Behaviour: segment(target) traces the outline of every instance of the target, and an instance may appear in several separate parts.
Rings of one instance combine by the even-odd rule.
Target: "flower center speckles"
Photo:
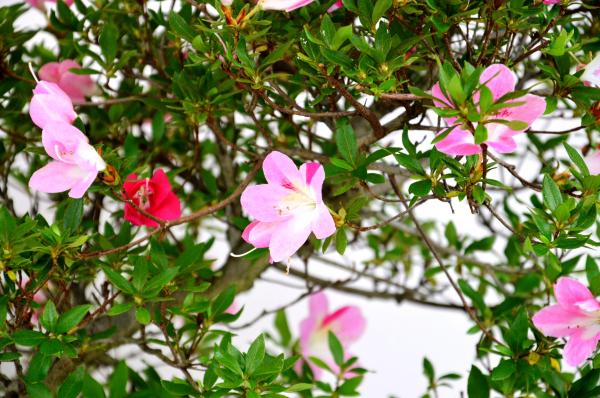
[[[312,190],[308,187],[304,185],[296,185],[285,179],[281,185],[289,190],[289,194],[282,198],[280,202],[275,207],[278,214],[283,216],[292,214],[301,211],[314,210],[316,207],[316,199]]]
[[[138,202],[138,206],[145,210],[149,208],[151,204],[150,202],[150,198],[153,193],[149,185],[149,179],[145,178],[145,184],[140,187],[136,193],[135,196]]]
[[[60,161],[67,163],[71,163],[73,160],[73,151],[69,151],[63,148],[59,145],[57,144],[56,143],[54,147],[56,155]]]
[[[510,112],[508,108],[503,108],[505,109],[502,109],[498,112],[496,114],[497,118],[502,119],[504,119],[510,116]]]

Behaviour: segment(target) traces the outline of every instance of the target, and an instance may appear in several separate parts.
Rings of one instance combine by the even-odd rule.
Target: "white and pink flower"
[[[317,162],[304,163],[299,170],[291,159],[281,152],[273,151],[264,159],[263,168],[267,183],[248,187],[241,195],[241,204],[244,211],[255,219],[243,231],[242,238],[257,248],[269,248],[272,262],[287,261],[306,241],[312,232],[320,240],[332,235],[336,229],[333,218],[322,199],[322,190],[325,174],[323,167]]]
[[[321,292],[309,296],[309,316],[300,323],[300,349],[303,357],[310,367],[316,380],[320,378],[322,370],[310,361],[309,357],[317,357],[326,363],[333,371],[337,372],[338,368],[333,359],[328,346],[328,333],[333,332],[344,348],[345,355],[349,358],[348,349],[352,344],[359,339],[364,332],[366,325],[366,321],[358,307],[354,306],[344,306],[330,313],[327,296]],[[296,364],[296,371],[301,370],[302,362]]]
[[[507,153],[512,152],[518,147],[513,137],[522,133],[536,120],[544,113],[546,106],[545,100],[541,97],[530,94],[507,101],[507,103],[521,103],[515,106],[504,108],[491,117],[494,119],[499,119],[509,121],[520,121],[526,124],[526,128],[514,130],[505,124],[495,122],[485,123],[489,137],[484,143],[499,153]],[[448,126],[456,126],[447,136],[435,144],[438,150],[449,155],[472,155],[481,153],[482,149],[480,144],[476,144],[474,134],[462,126],[462,122],[456,117],[444,119]],[[515,91],[516,77],[509,68],[501,64],[493,64],[486,68],[480,76],[480,83],[489,88],[492,93],[494,101],[509,93]],[[438,108],[457,108],[462,104],[455,104],[445,96],[438,82],[432,88],[432,94],[437,100],[432,101]],[[474,98],[476,102],[479,98],[479,93],[475,93]]]
[[[532,319],[535,326],[546,335],[557,337],[563,337],[568,340],[564,349],[564,356],[567,363],[573,366],[580,366],[596,349],[597,344],[600,339],[600,303],[593,295],[588,288],[576,280],[568,277],[560,277],[554,287],[554,294],[558,303],[546,307],[537,312]]]

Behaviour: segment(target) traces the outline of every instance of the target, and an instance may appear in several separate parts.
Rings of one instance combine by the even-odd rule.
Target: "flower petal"
[[[582,336],[584,331],[581,331],[571,336],[564,348],[564,356],[568,364],[574,366],[579,366],[588,358],[592,355],[595,350],[600,339],[600,333],[589,339],[584,339]]]
[[[551,305],[540,310],[531,318],[535,326],[546,335],[556,337],[563,337],[571,335],[577,330],[579,325],[586,321],[586,314],[575,307],[571,308],[565,308],[557,304],[555,305]]]
[[[170,221],[178,219],[181,215],[181,204],[179,199],[175,193],[169,192],[166,198],[162,201],[158,207],[153,206],[149,208],[148,212],[153,215],[157,218],[164,221]]]
[[[494,101],[495,101],[507,93],[514,91],[516,82],[516,78],[514,74],[506,65],[500,64],[492,64],[483,71],[480,77],[480,83],[486,85],[492,92]]]
[[[309,236],[311,231],[311,220],[307,218],[304,214],[299,214],[279,223],[278,227],[274,232],[269,244],[269,248],[271,257],[274,262],[286,261],[305,243]]]
[[[324,239],[334,234],[336,230],[335,222],[327,207],[322,203],[317,205],[316,215],[312,223],[312,230],[317,239]]]
[[[554,287],[554,293],[559,305],[566,308],[577,305],[579,303],[596,299],[587,287],[575,279],[567,277],[560,277]],[[600,304],[597,303],[597,308],[600,308]]]
[[[29,187],[42,192],[51,193],[55,193],[67,191],[76,185],[80,180],[84,179],[88,176],[87,173],[78,166],[74,164],[69,164],[58,161],[51,161],[48,164],[34,172],[29,181]]]
[[[69,152],[73,155],[77,150],[80,145],[88,145],[88,138],[78,129],[70,124],[63,121],[48,121],[45,126],[42,132],[42,142],[47,154],[56,160],[61,160],[65,158],[64,154],[57,153],[57,150],[61,150]]]
[[[363,334],[366,325],[366,321],[362,314],[361,310],[355,306],[346,306],[339,309],[332,314],[328,315],[323,321],[323,327],[328,327],[338,338],[344,347],[345,348],[359,338]]]
[[[600,53],[587,65],[584,72],[581,76],[581,80],[600,87]]]
[[[437,98],[433,100],[435,106],[439,108],[455,108],[455,107],[451,100],[446,97],[442,91],[439,83],[433,85],[431,91],[432,92],[432,96]],[[451,118],[443,118],[446,123],[450,126],[454,124],[457,119],[455,116]]]
[[[29,107],[29,113],[32,120],[39,128],[44,128],[48,122],[55,121],[59,121],[70,124],[75,120],[77,116],[75,112],[71,101],[68,96],[53,83],[43,82],[39,82],[37,88],[43,83],[52,89],[40,88],[45,93],[39,94],[34,94]]]
[[[439,151],[449,155],[471,155],[481,153],[481,147],[475,144],[473,135],[469,132],[465,131],[458,127],[456,127],[443,139],[435,144],[436,147]]]
[[[265,248],[269,247],[270,240],[274,232],[277,228],[279,224],[278,222],[263,222],[255,220],[248,225],[244,230],[242,236],[243,239],[257,248]]]
[[[588,168],[591,175],[596,175],[600,174],[600,150],[595,150],[587,155],[584,159],[585,162]]]
[[[261,221],[274,221],[281,220],[282,217],[277,210],[280,202],[285,196],[289,195],[291,191],[279,185],[271,184],[263,184],[247,187],[242,194],[240,199],[242,207],[247,214]]]
[[[81,198],[93,183],[97,176],[97,171],[93,170],[89,170],[86,174],[79,179],[69,192],[69,197],[74,198]]]
[[[304,184],[304,179],[292,159],[283,153],[277,151],[273,151],[266,157],[263,163],[263,169],[266,179],[269,184],[274,184],[287,187],[294,185]]]
[[[60,69],[60,62],[49,62],[44,65],[39,69],[38,73],[41,80],[54,83],[58,83],[60,76],[59,67]]]
[[[325,174],[323,166],[317,162],[308,162],[300,166],[300,173],[302,176],[302,181],[311,188],[315,196],[317,203],[322,202],[322,188],[325,178]]]

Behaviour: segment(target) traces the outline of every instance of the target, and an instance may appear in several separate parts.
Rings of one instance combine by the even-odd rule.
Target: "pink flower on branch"
[[[600,53],[585,67],[585,71],[581,76],[581,80],[587,85],[594,85],[600,87]]]
[[[574,279],[566,277],[560,277],[554,287],[554,293],[558,304],[548,306],[537,312],[532,319],[535,326],[546,335],[567,338],[567,343],[564,349],[564,355],[568,364],[575,366],[582,364],[595,350],[600,337],[600,303],[593,295],[586,286]]]
[[[248,187],[242,192],[241,205],[245,212],[255,219],[247,226],[242,235],[243,239],[257,248],[269,248],[272,261],[286,261],[304,244],[312,231],[318,239],[327,238],[335,232],[335,224],[332,216],[322,199],[322,188],[325,177],[324,168],[318,162],[307,162],[298,169],[292,160],[284,154],[276,151],[270,153],[263,162],[263,169],[267,183]]]
[[[73,60],[69,59],[60,62],[51,62],[42,66],[39,71],[39,75],[42,80],[56,83],[71,99],[74,103],[80,103],[85,101],[85,97],[93,95],[97,89],[96,85],[89,75],[79,75],[69,71],[72,69],[81,69],[81,66]]]
[[[45,81],[39,81],[33,91],[34,94],[29,107],[29,113],[32,120],[38,127],[44,129],[47,123],[52,122],[61,122],[71,124],[77,117],[70,98],[57,84]]]
[[[290,12],[307,5],[313,2],[315,0],[259,0],[259,4],[262,9],[267,10],[277,10]],[[326,12],[330,13],[344,6],[342,0],[337,0]]]
[[[56,193],[69,190],[69,196],[73,198],[81,198],[94,181],[99,171],[105,170],[106,164],[96,150],[90,145],[86,136],[72,125],[59,121],[50,121],[45,124],[42,134],[42,142],[46,152],[53,160],[45,166],[35,172],[31,177],[29,184],[30,188],[47,193]]]
[[[590,152],[584,159],[584,161],[591,175],[599,175],[600,173],[600,147],[595,150]]]
[[[343,7],[343,1],[341,0],[337,0],[333,5],[328,8],[327,12],[330,13],[331,13]]]
[[[562,0],[544,0],[543,3],[548,5],[555,4],[560,4]]]
[[[137,180],[137,174],[130,174],[127,178],[123,185],[124,195],[129,199],[140,209],[160,220],[169,221],[178,219],[181,215],[181,207],[180,200],[172,190],[168,177],[162,169],[157,169],[151,178],[146,178]],[[133,224],[139,226],[144,225],[150,227],[158,227],[159,223],[146,216],[131,204],[126,203],[124,213],[124,218]]]
[[[309,365],[316,379],[320,378],[323,370],[311,363],[309,357],[316,357],[324,361],[334,372],[339,371],[328,348],[328,332],[333,332],[339,340],[347,355],[347,348],[353,343],[358,340],[365,330],[366,322],[360,309],[354,306],[344,306],[329,314],[328,298],[321,292],[309,296],[309,316],[300,323],[300,345],[301,353]],[[301,368],[300,361],[296,366],[298,372]]]
[[[499,110],[494,115],[488,116],[488,120],[499,119],[510,122],[515,121],[525,122],[524,128],[511,127],[505,124],[496,122],[489,122],[485,124],[487,131],[487,139],[483,142],[499,153],[506,153],[513,152],[516,148],[516,143],[513,137],[524,132],[530,125],[544,113],[546,106],[545,100],[541,97],[532,94],[528,94],[519,98],[507,100],[506,104],[517,104]],[[480,144],[476,144],[474,134],[462,125],[462,120],[454,117],[446,117],[445,122],[450,126],[455,126],[452,131],[435,145],[438,150],[449,155],[472,155],[481,153],[482,149]],[[509,68],[501,64],[494,64],[485,69],[480,76],[480,84],[484,85],[490,90],[495,101],[507,94],[515,91],[516,78]],[[455,104],[442,93],[441,86],[437,82],[432,88],[432,95],[437,99],[432,102],[439,108],[459,109],[462,104]],[[479,101],[480,95],[478,91],[474,95],[474,101]]]
[[[52,3],[56,3],[58,1],[54,0],[26,0],[27,3],[32,6],[41,10],[45,10],[44,2],[45,3],[46,2]],[[64,3],[69,6],[73,5],[74,0],[64,0]]]

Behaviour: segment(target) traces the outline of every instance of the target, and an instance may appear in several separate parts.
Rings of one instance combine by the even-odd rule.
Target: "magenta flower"
[[[137,174],[130,174],[127,178],[123,185],[123,190],[126,197],[132,200],[135,205],[156,218],[165,221],[170,221],[178,219],[181,215],[181,204],[179,199],[173,191],[166,173],[161,169],[157,169],[151,178],[137,179]],[[139,226],[144,225],[150,227],[159,227],[159,223],[147,217],[132,205],[127,202],[124,212],[124,218],[133,224]]]
[[[269,248],[272,261],[278,262],[287,260],[305,243],[312,231],[318,239],[327,238],[335,232],[335,223],[322,199],[322,187],[325,176],[323,167],[318,162],[309,162],[302,165],[299,170],[291,159],[283,153],[273,151],[264,159],[263,168],[267,183],[248,187],[243,192],[241,198],[242,208],[255,220],[247,226],[242,235],[243,239],[257,248]]]
[[[343,1],[341,0],[337,0],[333,5],[328,8],[327,12],[330,13],[331,13],[343,7]]]
[[[71,99],[74,103],[80,103],[85,101],[85,97],[93,95],[97,89],[96,85],[89,75],[78,75],[71,72],[70,69],[81,69],[81,66],[73,60],[69,59],[60,62],[51,62],[42,66],[39,71],[39,75],[42,80],[56,83]]]
[[[582,364],[594,351],[600,338],[600,303],[586,287],[575,279],[564,277],[560,277],[554,287],[554,293],[558,304],[548,306],[537,312],[532,319],[535,326],[546,335],[557,337],[564,337],[568,339],[564,349],[564,355],[568,364],[575,366]]]
[[[581,75],[581,80],[587,85],[591,85],[600,86],[600,53],[585,67],[585,72]]]
[[[42,142],[46,152],[53,160],[45,166],[33,173],[29,181],[29,187],[42,192],[51,193],[56,193],[69,190],[69,196],[73,198],[81,198],[94,181],[99,171],[105,170],[105,163],[95,149],[90,145],[86,136],[76,128],[67,123],[59,121],[50,121],[45,124],[42,134]]]
[[[514,130],[505,124],[497,123],[486,123],[488,138],[484,143],[500,153],[507,153],[516,150],[516,143],[513,137],[523,132],[537,119],[544,113],[546,104],[544,99],[536,95],[529,94],[525,96],[507,101],[507,103],[521,103],[520,105],[504,108],[487,119],[499,119],[511,121],[521,121],[527,124],[526,128],[519,130]],[[472,155],[481,153],[481,146],[475,143],[474,135],[462,126],[457,118],[443,118],[449,126],[457,126],[444,138],[435,144],[438,150],[449,155]],[[480,82],[492,91],[494,101],[515,90],[516,76],[503,64],[493,64],[484,70],[480,77]],[[433,101],[436,106],[442,108],[459,108],[444,95],[438,82],[432,88],[432,94],[437,100]],[[476,102],[479,98],[479,93],[475,93],[474,98]]]
[[[543,3],[546,4],[550,5],[553,4],[557,4],[561,3],[562,0],[544,0]]]
[[[347,356],[347,348],[353,343],[358,340],[365,330],[366,322],[360,309],[354,306],[344,306],[331,313],[328,312],[328,300],[325,294],[321,292],[309,296],[309,316],[300,323],[300,347],[301,353],[310,367],[316,379],[320,378],[322,370],[310,362],[309,357],[317,357],[329,365],[336,373],[338,370],[328,347],[328,331],[333,332],[341,343]],[[300,371],[302,365],[299,361],[296,365],[296,370]]]
[[[34,95],[30,103],[29,112],[31,118],[36,125],[43,129],[50,122],[61,122],[70,124],[76,119],[77,115],[74,110],[71,100],[67,94],[55,83],[44,81],[39,81],[33,91]]]
[[[584,161],[591,175],[596,175],[600,174],[600,147],[595,150],[590,152],[584,159]]]

